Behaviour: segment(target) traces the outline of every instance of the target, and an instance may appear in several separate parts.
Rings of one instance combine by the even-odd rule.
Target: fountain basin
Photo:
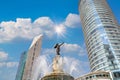
[[[43,80],[74,80],[74,78],[68,74],[63,72],[55,73],[57,72],[52,72],[52,73],[47,75],[40,79]]]

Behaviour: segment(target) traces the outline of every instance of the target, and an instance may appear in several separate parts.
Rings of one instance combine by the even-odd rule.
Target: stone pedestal
[[[62,57],[59,56],[61,55],[56,55],[54,59],[53,58],[53,62],[52,69],[53,67],[53,72],[58,73],[63,72],[62,67],[63,69],[63,62]]]
[[[74,78],[70,75],[64,72],[63,69],[63,59],[60,55],[56,55],[53,60],[53,62],[52,66],[53,72],[51,72],[51,73],[46,75],[42,78],[40,79],[43,80],[74,80]]]

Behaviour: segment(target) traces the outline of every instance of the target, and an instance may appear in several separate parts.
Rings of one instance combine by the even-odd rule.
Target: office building
[[[24,72],[22,80],[31,80],[32,77],[33,67],[34,62],[39,55],[40,53],[41,45],[42,35],[38,35],[40,36],[35,37],[27,53],[27,58],[24,70]]]
[[[75,80],[111,80],[111,78],[109,72],[101,71],[95,71],[97,72],[92,72],[78,78]]]
[[[112,79],[114,76],[114,80],[118,80],[120,79],[120,28],[117,21],[116,20],[108,4],[107,5],[107,0],[80,0],[79,8],[81,21],[82,25],[82,27],[84,34],[85,41],[88,53],[89,61],[92,73],[94,71],[110,71],[111,76],[112,74]],[[115,78],[116,76],[116,79]]]
[[[26,61],[27,53],[25,52],[24,51],[21,55],[18,68],[15,80],[22,80],[23,75],[24,71],[24,69]]]
[[[79,7],[80,15],[82,26],[82,27],[84,34],[86,45],[88,53],[88,55],[90,63],[91,71],[96,71],[100,70],[107,71],[117,70],[120,69],[120,30],[117,22],[111,10],[106,1],[108,0],[81,0],[80,3]]]

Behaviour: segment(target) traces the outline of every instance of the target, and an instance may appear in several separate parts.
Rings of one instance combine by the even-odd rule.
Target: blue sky
[[[79,60],[81,64],[77,65],[79,66],[83,66],[80,68],[80,75],[81,75],[89,71],[89,70],[88,61],[85,48],[85,44],[81,26],[79,16],[78,7],[79,3],[78,5],[79,0],[33,0],[1,0],[0,3],[0,40],[0,57],[0,80],[7,80],[9,79],[14,80],[17,69],[17,67],[21,53],[24,51],[27,51],[31,43],[33,38],[39,34],[43,33],[42,48],[42,53],[44,56],[44,53],[47,54],[51,51],[52,52],[54,44],[58,42],[64,42],[66,43],[64,47],[73,48],[70,50],[67,49],[62,52],[61,52],[63,56],[67,56],[73,59],[70,60]],[[120,1],[118,0],[108,0],[108,2],[111,8],[119,23],[120,23]],[[56,34],[54,28],[57,27],[61,27],[65,29],[65,31],[64,36],[61,35],[59,36]],[[80,65],[85,62],[84,66]],[[8,77],[5,76],[8,75]],[[84,69],[87,68],[88,68],[88,69]]]

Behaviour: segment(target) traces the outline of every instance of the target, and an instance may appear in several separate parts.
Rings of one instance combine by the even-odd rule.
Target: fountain
[[[63,70],[63,66],[64,62],[63,64],[63,59],[60,54],[59,51],[60,53],[60,46],[64,45],[62,44],[64,43],[60,44],[55,44],[57,45],[53,48],[56,48],[56,55],[53,60],[52,68],[52,72],[51,73],[46,75],[40,79],[38,80],[74,80],[74,78],[67,73],[66,74]]]
[[[76,78],[82,74],[80,73],[85,73],[83,70],[82,65],[80,65],[81,63],[79,60],[73,57],[66,56],[62,57],[60,53],[57,53],[58,52],[60,52],[60,46],[59,46],[59,50],[58,48],[56,49],[56,55],[54,56],[55,55],[51,53],[55,53],[54,52],[41,55],[37,58],[33,64],[35,65],[33,66],[34,68],[32,75],[32,79],[30,80],[47,80],[55,78],[55,79],[62,80],[60,79],[65,80],[74,80],[75,77]],[[73,77],[71,76],[74,76],[74,79]],[[57,44],[59,45],[60,45],[61,44]]]

